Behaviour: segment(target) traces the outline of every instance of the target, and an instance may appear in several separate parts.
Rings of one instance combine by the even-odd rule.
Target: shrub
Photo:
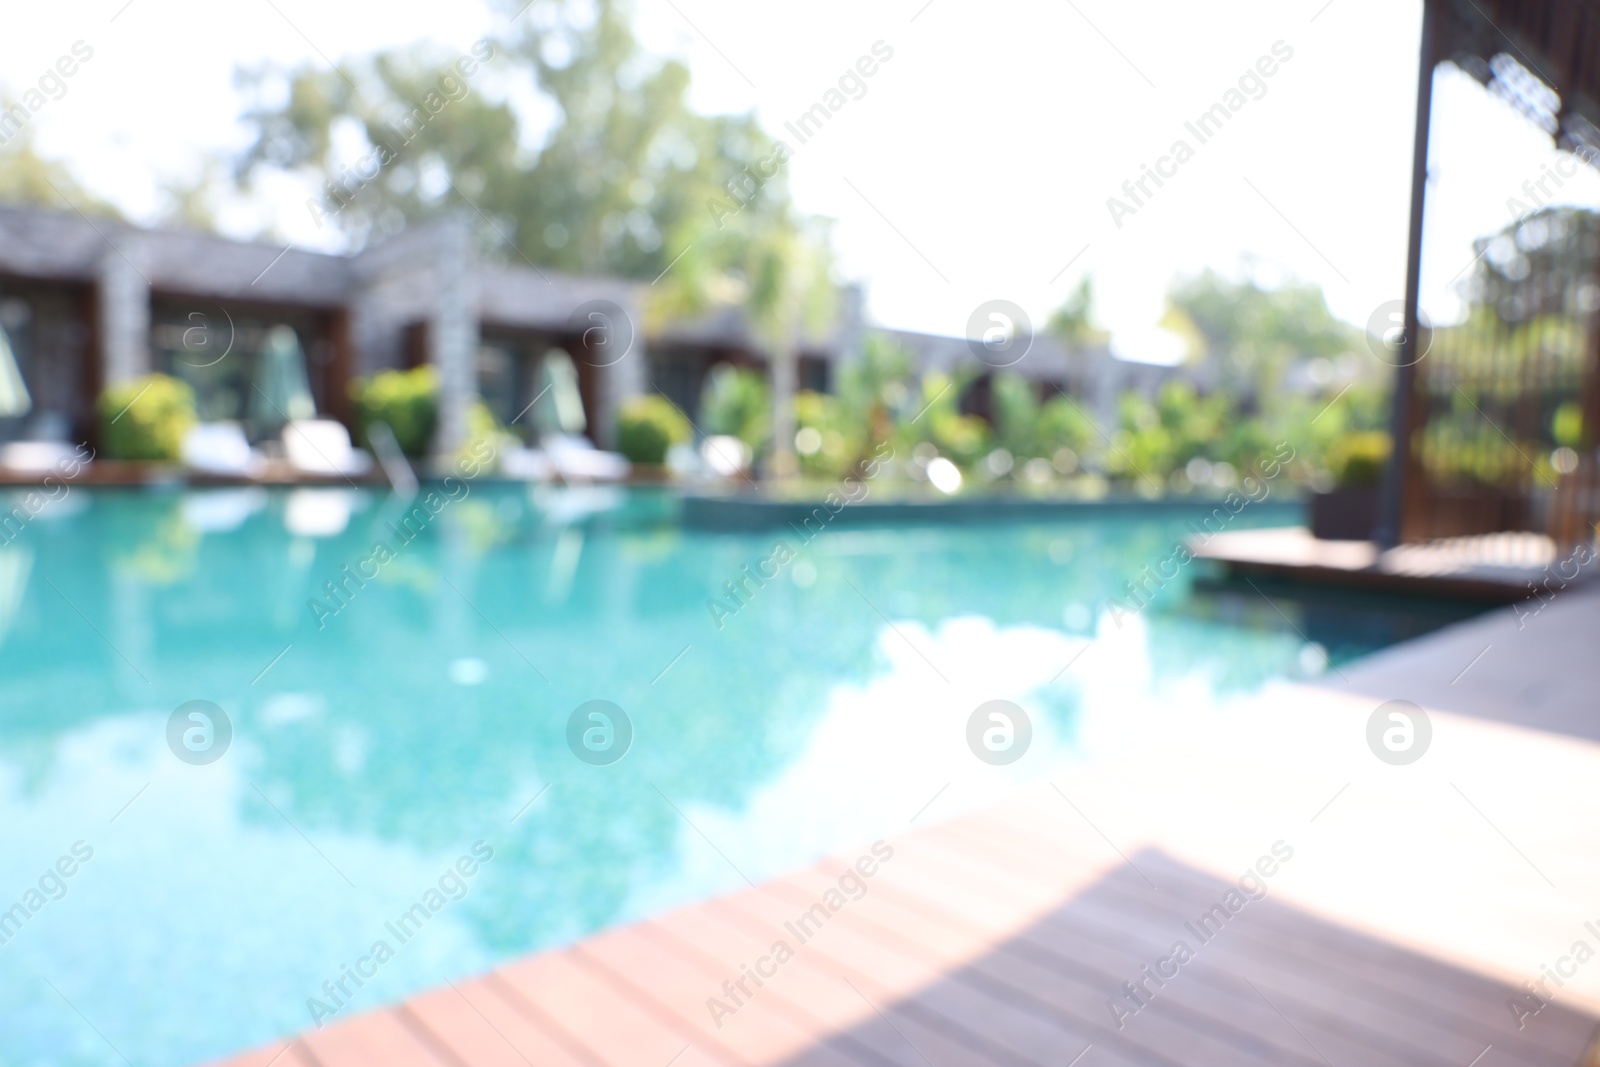
[[[182,442],[186,433],[197,422],[195,393],[191,387],[178,379],[162,374],[151,374],[134,380],[109,386],[100,395],[98,406],[102,427],[103,452],[110,459],[146,461],[175,461],[180,458]]]
[[[1014,372],[1002,372],[994,376],[992,384],[992,405],[994,416],[996,444],[1006,449],[1015,456],[1024,458],[1038,454],[1050,454],[1040,448],[1039,435],[1041,407],[1033,384]]]
[[[713,369],[706,382],[701,397],[702,424],[706,433],[737,436],[753,452],[759,452],[770,434],[772,399],[766,378],[758,371],[722,364]]]
[[[1094,423],[1080,404],[1063,395],[1058,395],[1043,403],[1034,424],[1034,444],[1030,454],[1051,459],[1061,448],[1066,448],[1081,456],[1089,455],[1099,446],[1100,438]]]
[[[1328,451],[1328,464],[1338,486],[1343,488],[1375,486],[1379,484],[1391,451],[1389,435],[1379,430],[1346,434],[1335,441]]]
[[[975,415],[964,415],[946,411],[934,414],[931,418],[930,436],[941,453],[963,468],[971,466],[987,455],[990,449],[990,436],[988,424],[981,418]]]
[[[355,404],[358,433],[367,447],[371,447],[367,428],[378,422],[387,423],[404,453],[412,457],[425,455],[430,448],[438,417],[438,377],[433,366],[425,366],[407,371],[383,371],[365,379],[358,379],[350,385],[350,395]]]
[[[634,464],[659,465],[665,462],[666,455],[672,445],[689,441],[692,436],[692,428],[685,416],[667,399],[658,395],[633,397],[624,403],[619,413],[617,438],[619,451]]]
[[[843,402],[837,397],[810,391],[802,391],[796,395],[795,408],[798,432],[796,442],[801,469],[805,474],[837,479],[851,472],[861,458],[864,450],[863,426],[853,424]],[[816,447],[803,447],[808,443]]]
[[[1582,444],[1583,426],[1582,408],[1577,402],[1569,401],[1560,406],[1554,414],[1552,421],[1552,436],[1556,444],[1567,447],[1576,448]]]

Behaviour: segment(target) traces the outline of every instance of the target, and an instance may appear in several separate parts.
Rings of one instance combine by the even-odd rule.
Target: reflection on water
[[[1302,639],[1189,612],[1186,579],[1168,585],[1145,615],[1114,624],[1103,605],[1139,567],[1168,555],[1182,517],[932,529],[832,530],[805,547],[790,533],[718,535],[680,531],[665,493],[528,491],[481,486],[434,514],[419,535],[395,536],[406,512],[391,499],[347,490],[144,494],[74,491],[75,510],[42,516],[0,555],[0,909],[20,899],[62,852],[81,839],[95,850],[64,896],[33,914],[0,950],[0,1064],[121,1062],[46,983],[52,983],[134,1063],[191,1063],[310,1025],[307,1002],[385,939],[394,952],[341,1010],[342,1016],[627,919],[767,877],[823,854],[982,802],[1097,747],[1158,743],[1163,716],[1220,713],[1217,698],[1302,670]],[[1014,766],[988,767],[964,749],[965,720],[979,702],[1015,700],[1034,720],[1034,748]],[[619,764],[589,767],[567,751],[563,727],[573,707],[603,697],[633,717],[634,747]],[[216,702],[233,719],[233,748],[211,766],[181,764],[164,746],[167,714],[193,698]],[[480,840],[495,855],[403,945],[387,930]],[[800,554],[775,580],[743,586],[743,607],[719,621],[707,606],[786,537]]]

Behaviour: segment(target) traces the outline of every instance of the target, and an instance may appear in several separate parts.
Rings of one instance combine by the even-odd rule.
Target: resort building
[[[525,264],[492,263],[477,254],[467,219],[422,223],[354,255],[329,254],[192,232],[152,229],[29,208],[0,208],[0,319],[29,401],[22,410],[0,411],[0,440],[93,440],[96,398],[104,387],[152,372],[171,374],[194,386],[201,420],[251,424],[268,335],[279,325],[293,329],[316,415],[350,424],[349,384],[358,376],[431,364],[440,374],[440,423],[434,450],[447,452],[465,437],[467,409],[477,395],[503,425],[519,419],[550,381],[552,362],[565,362],[576,380],[586,434],[607,448],[621,401],[646,391],[660,391],[692,413],[706,374],[718,363],[761,365],[766,357],[746,319],[732,308],[646,336],[642,286],[616,278],[575,277]],[[860,330],[860,291],[846,288],[832,329],[800,346],[800,387],[827,388],[836,362],[857,347]]]
[[[884,330],[882,334],[906,351],[918,372],[940,371],[954,375],[963,370],[980,372],[963,392],[962,411],[992,421],[990,390],[996,373],[1014,373],[1034,384],[1042,401],[1061,394],[1077,398],[1102,428],[1115,425],[1117,398],[1128,392],[1152,398],[1163,383],[1178,377],[1193,379],[1195,368],[1136,362],[1115,357],[1107,344],[1099,343],[1073,350],[1049,333],[1034,334],[1015,364],[1005,365],[984,363],[973,353],[973,343],[965,338],[898,330]]]
[[[173,375],[194,387],[201,421],[239,423],[254,441],[270,436],[290,417],[332,419],[352,429],[351,381],[384,370],[432,365],[439,372],[440,416],[434,452],[449,453],[466,437],[468,408],[479,397],[498,421],[533,439],[543,426],[584,433],[602,448],[613,447],[616,410],[630,396],[657,391],[694,418],[710,371],[724,364],[769,372],[769,344],[737,305],[723,305],[697,318],[656,323],[645,308],[648,286],[617,278],[572,276],[522,263],[491,262],[477,252],[470,220],[460,217],[419,224],[350,256],[183,231],[154,229],[31,208],[0,207],[0,319],[27,402],[0,406],[0,444],[13,440],[96,441],[96,398],[105,387],[153,372]],[[1001,369],[977,358],[966,338],[888,329],[883,334],[905,350],[915,372],[963,372],[963,411],[987,418],[993,374],[1013,371],[1036,383],[1042,400],[1061,391],[1079,398],[1102,426],[1114,423],[1116,398],[1129,390],[1152,396],[1163,381],[1192,371],[1116,359],[1104,344],[1072,351],[1048,333],[1038,333],[1015,364]],[[867,329],[862,288],[845,284],[835,297],[831,319],[798,338],[795,389],[834,392],[842,366],[859,352]],[[309,397],[309,411],[278,411],[262,381],[282,369],[268,341],[292,330]],[[563,382],[581,412],[528,412],[552,382]]]

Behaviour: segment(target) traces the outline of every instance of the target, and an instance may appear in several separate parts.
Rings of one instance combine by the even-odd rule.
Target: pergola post
[[[439,228],[434,263],[434,306],[427,321],[428,357],[437,370],[439,382],[438,422],[433,445],[436,460],[443,466],[468,439],[468,413],[477,396],[476,359],[479,338],[473,277],[472,232],[464,217],[456,216]]]
[[[151,289],[148,281],[129,256],[139,257],[138,242],[129,235],[122,238],[122,251],[108,251],[99,262],[96,288],[99,341],[100,379],[103,387],[130,381],[150,372]]]
[[[1421,39],[1413,151],[1408,244],[1400,364],[1395,378],[1391,416],[1391,437],[1393,448],[1384,479],[1375,540],[1384,548],[1398,544],[1404,531],[1405,503],[1412,463],[1410,444],[1419,338],[1420,279],[1434,70],[1439,60],[1436,0],[1425,0]]]

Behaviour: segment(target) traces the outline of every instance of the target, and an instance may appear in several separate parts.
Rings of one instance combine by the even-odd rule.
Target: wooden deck
[[[1382,552],[1373,541],[1317,541],[1304,526],[1223,532],[1190,542],[1194,556],[1223,564],[1232,574],[1266,576],[1300,582],[1509,603],[1530,597],[1529,586],[1549,578],[1560,585],[1557,566],[1560,562],[1554,543],[1543,535],[1514,532],[1403,545]],[[1592,578],[1596,568],[1592,565],[1575,572],[1582,582]]]
[[[1498,610],[1328,675],[1322,684],[1272,686],[1219,717],[1163,708],[1081,723],[1093,758],[994,807],[941,820],[939,804],[891,842],[895,853],[803,943],[789,927],[820,902],[866,847],[766,884],[611,931],[228,1060],[228,1067],[689,1067],[792,1064],[801,1067],[1094,1067],[1120,1065],[1355,1067],[1592,1067],[1600,997],[1600,956],[1582,966],[1521,1029],[1507,1002],[1582,941],[1600,945],[1600,719],[1592,695],[1600,689],[1600,589],[1564,591],[1530,618],[1526,606]],[[1365,726],[1377,703],[1398,697],[1426,706],[1435,732],[1426,757],[1407,768],[1380,763],[1366,747]],[[1202,944],[1191,929],[1279,839],[1295,851],[1252,900]],[[795,954],[736,1004],[726,989],[782,940]],[[1159,988],[1143,976],[1181,940],[1195,955]],[[1155,993],[1146,1007],[1119,1020],[1107,1006],[1138,980]],[[739,1009],[716,1023],[707,1005],[713,997]],[[1092,655],[1072,669],[1094,685]]]
[[[407,1001],[228,1061],[230,1067],[464,1067],[642,1067],[793,1064],[808,1067],[1046,1067],[1153,1064],[1220,1067],[1362,1065],[1576,1065],[1589,1045],[1595,1018],[1553,1003],[1520,1032],[1506,1006],[1512,987],[1312,915],[1272,897],[1250,902],[1205,944],[1187,926],[1224,898],[1232,885],[1151,848],[1124,862],[1067,847],[1048,820],[1014,818],[1016,810],[996,809],[901,837],[860,898],[848,901],[804,944],[786,926],[823,899],[853,856],[726,897],[597,936],[570,948],[533,957]],[[1146,966],[1169,954],[1180,939],[1196,952],[1137,1014],[1117,1020],[1107,1006]],[[796,952],[730,1016],[713,1023],[707,998],[735,1003],[723,987],[782,941]]]

